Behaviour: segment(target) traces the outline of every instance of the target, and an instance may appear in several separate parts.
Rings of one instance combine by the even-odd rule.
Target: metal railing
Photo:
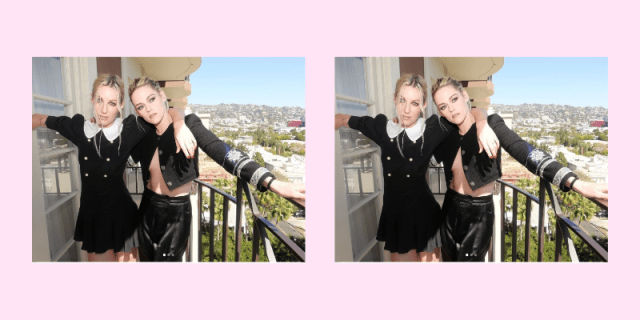
[[[489,254],[489,261],[502,262],[506,255],[505,241],[506,211],[506,187],[511,188],[513,197],[511,227],[511,251],[512,262],[517,261],[517,229],[518,195],[526,196],[525,225],[525,249],[524,256],[525,261],[529,261],[530,249],[531,210],[532,202],[538,203],[539,207],[537,235],[538,244],[537,261],[543,261],[544,249],[544,223],[546,196],[549,196],[551,207],[556,219],[555,249],[554,258],[556,262],[561,261],[563,241],[566,246],[569,257],[572,262],[579,262],[578,257],[570,232],[578,236],[601,261],[608,261],[608,252],[579,227],[563,214],[556,196],[549,182],[543,179],[539,179],[539,198],[514,185],[500,179],[496,181],[500,186],[500,218],[495,220],[496,225]],[[499,245],[495,244],[499,239]]]
[[[360,167],[344,167],[344,176],[349,177],[348,171],[357,171],[358,182],[353,181],[354,185],[350,184],[347,178],[347,194],[358,194],[363,197],[372,193],[370,192],[364,192],[363,190],[362,173],[373,173],[373,166],[368,166],[366,167],[362,166]],[[356,189],[355,186],[357,186],[357,192],[351,192],[350,189]]]
[[[430,189],[434,195],[445,195],[447,188],[447,186],[443,184],[443,180],[445,180],[445,176],[444,169],[442,163],[436,165],[430,164],[428,168],[427,179],[427,183]],[[435,180],[433,174],[437,175],[437,187],[432,183],[432,179]]]
[[[230,202],[236,204],[235,242],[235,262],[240,261],[242,249],[242,235],[240,226],[243,215],[243,191],[246,196],[253,219],[253,235],[251,261],[255,262],[259,261],[260,247],[260,240],[264,246],[264,250],[269,262],[277,262],[267,232],[269,232],[274,236],[300,261],[305,262],[305,252],[292,240],[259,213],[255,200],[246,181],[238,180],[236,187],[236,198],[209,184],[196,179],[197,193],[198,219],[197,224],[191,234],[186,260],[191,262],[202,261],[203,252],[202,243],[202,237],[204,233],[201,229],[203,217],[202,207],[203,203],[203,186],[211,191],[210,204],[211,202],[210,221],[213,221],[216,196],[221,196],[223,200],[223,218],[222,229],[222,262],[227,261],[227,251],[228,245],[227,241],[229,205]],[[214,245],[215,223],[209,223],[209,261],[213,261],[214,251]],[[298,208],[304,208],[293,202]],[[194,255],[195,248],[197,251]]]
[[[260,214],[254,198],[246,182],[238,179],[236,190],[236,198],[212,185],[196,179],[198,201],[197,199],[198,213],[197,225],[194,221],[189,241],[189,246],[186,252],[186,261],[197,262],[202,261],[203,252],[202,239],[204,232],[201,228],[203,217],[202,207],[203,203],[203,187],[210,190],[210,200],[211,208],[209,228],[209,261],[213,261],[214,249],[214,236],[215,226],[213,222],[216,195],[223,197],[223,218],[222,229],[222,261],[227,262],[227,245],[229,204],[233,202],[236,206],[235,249],[235,261],[240,261],[242,243],[241,224],[243,213],[243,191],[246,196],[253,218],[253,236],[252,261],[256,263],[259,259],[259,247],[261,239],[269,262],[276,262],[275,255],[267,234],[268,231],[275,236],[299,261],[305,262],[305,252],[292,240]],[[141,172],[141,167],[127,166],[124,176],[125,183],[131,194],[141,195],[145,189],[142,183],[138,183]],[[129,179],[133,177],[135,181],[135,189],[131,190],[133,184]],[[297,207],[304,210],[304,207],[287,199]]]
[[[125,184],[129,191],[131,195],[142,195],[144,191],[144,187],[143,183],[138,183],[142,181],[142,168],[138,166],[127,166],[124,173],[124,180]],[[135,180],[135,183],[131,182],[131,179]],[[135,187],[132,188],[133,184]]]
[[[61,192],[60,182],[59,175],[61,173],[65,173],[70,171],[70,167],[68,166],[65,167],[60,166],[56,167],[41,167],[42,177],[49,176],[45,174],[45,171],[53,171],[53,175],[55,178],[55,184],[56,190],[48,193],[48,187],[45,179],[42,179],[44,194],[55,194],[60,197],[60,196],[68,194],[70,192]]]
[[[500,218],[496,217],[493,237],[489,254],[489,261],[503,262],[506,256],[505,240],[506,234],[506,202],[505,195],[506,187],[511,188],[513,198],[511,228],[511,253],[512,261],[516,261],[517,253],[517,234],[518,221],[517,217],[518,207],[518,197],[523,195],[526,199],[526,206],[524,223],[525,227],[525,261],[529,261],[531,244],[530,239],[532,202],[538,203],[539,207],[537,236],[538,244],[537,260],[542,262],[544,250],[544,224],[546,196],[549,195],[550,203],[556,219],[555,249],[554,260],[560,262],[563,243],[572,262],[578,262],[578,256],[572,239],[569,235],[571,232],[579,237],[600,260],[608,262],[608,254],[606,250],[578,226],[563,214],[556,196],[549,182],[543,179],[539,179],[540,185],[539,198],[512,184],[499,179],[495,182],[499,185],[501,199],[500,204]],[[445,194],[447,186],[443,188],[444,172],[442,165],[430,165],[428,171],[428,183],[434,195]],[[436,179],[433,174],[437,175],[437,185],[434,183]],[[603,206],[591,200],[602,208]]]

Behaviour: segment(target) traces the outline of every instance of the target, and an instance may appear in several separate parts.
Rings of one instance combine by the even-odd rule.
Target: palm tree
[[[218,195],[215,199],[215,204],[212,206],[215,210],[211,210],[212,220],[223,221],[224,200],[222,196]],[[235,179],[217,179],[212,183],[215,187],[233,196],[233,188],[232,188],[235,184]],[[221,239],[221,228],[218,228],[218,231],[216,232],[215,239]]]
[[[564,208],[564,213],[572,220],[577,220],[579,224],[583,220],[587,221],[591,219],[595,214],[598,210],[597,206],[588,199],[572,191],[564,193],[561,193],[561,197]]]
[[[536,179],[521,179],[516,182],[516,186],[521,189],[537,197],[539,186],[539,181]],[[514,213],[519,221],[525,221],[526,217],[526,198],[523,194],[522,196],[518,196],[518,212]],[[520,229],[519,240],[522,240],[526,226],[523,223]]]

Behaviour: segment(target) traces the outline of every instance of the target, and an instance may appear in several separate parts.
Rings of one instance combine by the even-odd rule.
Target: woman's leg
[[[156,202],[153,215],[154,223],[154,228],[150,231],[153,248],[153,261],[173,261],[178,262],[182,260],[182,256],[186,250],[191,230],[191,206],[188,198],[183,202],[173,200],[169,203],[164,203]]]
[[[112,249],[111,249],[101,254],[92,253],[88,253],[88,261],[91,262],[114,262],[118,261]]]
[[[454,194],[448,190],[445,196],[442,208],[442,214],[444,220],[440,226],[440,231],[442,246],[442,252],[449,257],[449,261],[457,261],[458,253],[458,244],[456,240],[458,239],[457,230],[457,225],[459,202],[450,194]]]
[[[467,227],[463,239],[459,242],[458,261],[470,261],[483,262],[490,246],[493,231],[494,217],[494,213],[493,200],[492,202],[471,205],[465,212],[464,218],[461,224]]]
[[[430,252],[419,252],[420,263],[421,262],[440,262],[442,261],[441,254],[441,248],[435,248],[434,251]]]
[[[115,253],[118,262],[137,262],[139,261],[138,256],[138,252],[137,248],[133,248],[131,251],[127,252],[119,252]]]
[[[419,261],[418,256],[415,249],[414,250],[410,250],[409,252],[403,254],[397,253],[391,253],[390,256],[392,262],[417,262]]]

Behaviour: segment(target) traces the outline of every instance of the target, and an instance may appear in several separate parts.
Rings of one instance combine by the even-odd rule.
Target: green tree
[[[565,156],[562,152],[559,152],[556,158],[556,159],[562,166],[566,167],[568,166],[568,162]]]
[[[521,179],[516,182],[516,187],[517,187],[537,197],[538,197],[539,183],[539,179]],[[518,200],[517,211],[514,215],[513,211],[511,216],[515,216],[518,221],[524,222],[526,218],[526,202],[527,197],[525,195],[518,193]],[[507,196],[509,197],[505,197],[506,203],[506,208],[511,211],[513,207],[513,200],[512,196]],[[519,228],[520,232],[518,236],[521,240],[524,235],[524,228]]]
[[[257,196],[260,204],[263,209],[263,214],[269,219],[275,218],[277,222],[281,221],[285,221],[289,219],[293,213],[298,209],[287,200],[278,196],[274,193],[270,192],[265,192],[263,193],[258,193]]]
[[[301,132],[295,131],[294,130],[293,135],[295,138],[296,139],[301,141],[305,141],[305,132],[303,129]]]
[[[269,240],[277,262],[297,262],[297,259],[283,243],[269,232],[267,231]],[[241,237],[241,249],[240,262],[246,262],[252,261],[253,243],[253,236]],[[229,228],[227,235],[227,261],[235,261],[235,252],[236,242],[234,238],[235,233],[233,229]],[[206,262],[210,261],[211,254],[209,246],[211,240],[208,231],[205,231],[202,236],[202,242],[201,242],[203,253],[201,261]],[[222,240],[214,240],[214,247],[213,262],[218,262],[222,261]],[[264,249],[264,244],[260,240],[259,257],[259,262],[269,262]],[[304,252],[305,248],[305,238],[299,239],[291,238]]]
[[[543,237],[544,244],[543,257],[543,261],[550,262],[555,261],[555,238],[551,237],[549,240],[547,237]],[[529,261],[537,261],[539,244],[537,234],[536,232],[531,232],[529,256]],[[514,260],[511,249],[512,243],[511,228],[505,231],[505,254],[504,261],[509,262]],[[518,239],[516,245],[516,254],[515,261],[521,262],[525,262],[525,246],[526,242],[522,239]],[[563,246],[561,260],[563,262],[569,262],[570,258],[567,251],[566,246]],[[518,232],[521,233],[520,229],[524,229],[524,226],[518,227]]]
[[[254,161],[260,165],[261,167],[265,167],[265,162],[260,152],[256,152],[254,157]]]

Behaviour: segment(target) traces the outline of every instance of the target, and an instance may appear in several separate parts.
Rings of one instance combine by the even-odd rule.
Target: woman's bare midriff
[[[150,178],[148,183],[147,188],[154,192],[158,194],[165,195],[172,197],[182,196],[189,194],[191,187],[191,182],[182,185],[170,191],[167,186],[161,171],[160,167],[158,154],[158,150],[156,149],[149,168]]]
[[[453,177],[450,186],[451,189],[461,194],[469,195],[475,197],[483,196],[491,194],[493,191],[493,183],[490,183],[479,188],[475,190],[472,190],[467,180],[462,166],[461,155],[460,149],[459,149],[453,164],[452,169],[452,173]]]

